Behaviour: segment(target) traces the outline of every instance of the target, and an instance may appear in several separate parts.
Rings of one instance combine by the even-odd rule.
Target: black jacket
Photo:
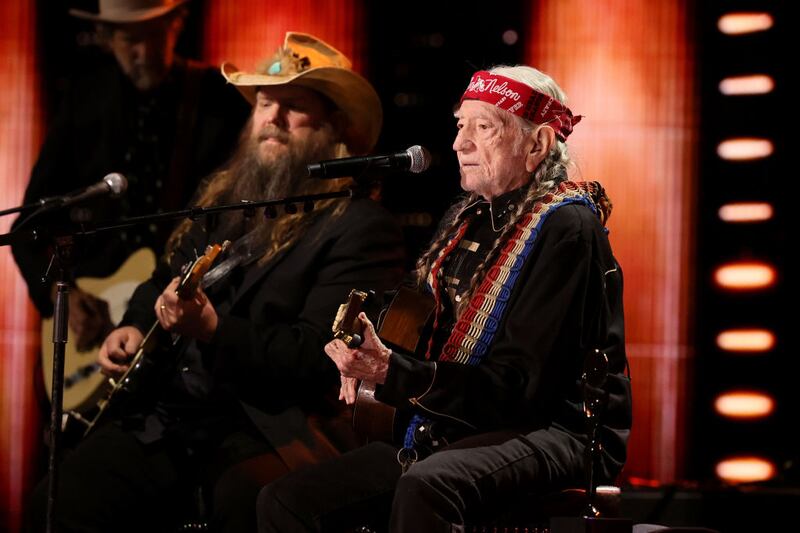
[[[567,205],[556,210],[545,222],[515,287],[489,351],[478,365],[472,366],[451,362],[436,362],[437,353],[432,353],[432,361],[423,361],[393,353],[385,385],[378,387],[376,397],[385,402],[437,420],[454,434],[462,436],[483,432],[512,429],[518,431],[579,480],[582,472],[586,425],[582,410],[583,395],[580,380],[584,359],[589,350],[597,348],[607,353],[610,364],[606,387],[609,397],[600,434],[604,446],[602,478],[610,482],[618,473],[626,459],[626,447],[631,425],[631,400],[625,352],[622,298],[622,272],[611,251],[607,236],[596,216],[585,206]],[[482,225],[488,225],[489,209],[484,209],[471,225],[467,239]]]
[[[207,293],[218,311],[222,310],[216,334],[208,344],[200,346],[204,369],[212,383],[210,393],[200,400],[210,405],[211,411],[226,410],[226,400],[233,399],[289,464],[297,464],[299,455],[325,456],[321,440],[335,441],[339,436],[323,430],[314,436],[316,421],[347,413],[343,402],[336,401],[340,374],[322,349],[332,337],[331,326],[339,305],[345,302],[351,288],[383,291],[394,287],[402,275],[403,255],[401,233],[393,218],[382,208],[369,199],[355,199],[342,214],[332,219],[326,213],[317,219],[297,244],[264,265],[254,263],[208,289]],[[151,280],[138,287],[122,323],[146,331],[155,320],[153,302],[176,273],[177,266],[195,257],[195,250],[202,254],[206,245],[232,237],[213,229],[209,237],[202,224],[195,224],[182,240],[170,267],[162,262]],[[346,428],[331,429],[350,431],[350,419],[345,418]]]

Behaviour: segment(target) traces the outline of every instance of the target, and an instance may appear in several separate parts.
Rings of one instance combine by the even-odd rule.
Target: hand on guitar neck
[[[154,308],[158,322],[164,330],[204,341],[210,340],[216,330],[218,319],[215,309],[203,291],[198,288],[186,299],[179,297],[177,291],[181,278],[176,276],[157,299]],[[144,334],[133,326],[124,326],[111,332],[101,347],[98,360],[104,374],[114,377],[127,371],[129,361],[139,348],[144,338]]]
[[[182,278],[176,277],[157,299],[155,305],[156,316],[161,326],[164,330],[184,336],[198,339],[203,342],[209,342],[216,331],[218,323],[218,316],[215,309],[200,287],[188,292],[189,297],[179,296],[178,289]]]
[[[155,301],[154,308],[157,321],[146,336],[137,327],[125,326],[112,331],[105,340],[98,355],[98,361],[104,374],[115,378],[129,371],[132,358],[142,355],[144,342],[151,342],[151,335],[157,326],[174,334],[195,338],[201,341],[209,341],[215,332],[218,324],[218,316],[212,304],[200,286],[203,277],[219,253],[229,245],[227,241],[221,245],[209,246],[204,256],[200,257],[187,267],[183,276],[174,278]]]
[[[355,403],[357,390],[357,380],[367,381],[382,384],[386,378],[391,350],[384,345],[378,337],[374,326],[362,311],[354,324],[354,328],[361,331],[353,331],[355,342],[346,343],[344,339],[337,338],[325,345],[325,352],[334,362],[339,370],[342,377],[342,386],[340,392],[340,398],[351,404]]]

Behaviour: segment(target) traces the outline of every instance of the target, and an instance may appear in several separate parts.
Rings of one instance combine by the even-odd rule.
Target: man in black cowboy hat
[[[234,90],[226,85],[216,69],[178,57],[174,50],[188,11],[185,0],[100,0],[98,13],[70,10],[72,15],[95,23],[100,44],[110,52],[88,70],[81,64],[79,73],[73,75],[30,177],[25,196],[25,204],[47,197],[62,195],[95,184],[112,171],[122,173],[128,180],[127,192],[119,199],[106,198],[84,203],[35,223],[62,227],[75,222],[106,222],[112,219],[185,208],[201,180],[229,157],[238,133],[247,118],[248,110]],[[140,226],[98,237],[78,248],[80,261],[74,272],[75,277],[110,277],[137,249],[151,249],[157,257],[162,252],[171,227],[167,225]],[[116,305],[81,289],[80,283],[70,291],[70,344],[81,350],[96,349],[111,327]],[[42,283],[51,256],[45,243],[32,246],[27,243],[11,247],[37,310],[45,317],[53,313],[54,277]],[[25,219],[24,215],[14,223],[17,228]]]
[[[183,337],[169,382],[140,407],[126,411],[92,431],[61,464],[56,526],[63,531],[153,531],[171,527],[180,516],[180,495],[200,484],[211,511],[211,529],[223,531],[255,530],[255,498],[261,486],[292,470],[330,458],[355,445],[349,410],[336,400],[340,374],[323,352],[337,309],[353,288],[381,291],[395,286],[402,273],[402,239],[394,219],[370,199],[336,198],[318,202],[312,211],[287,212],[275,218],[239,211],[225,213],[212,222],[185,222],[173,232],[164,258],[151,279],[138,287],[122,322],[104,341],[98,358],[104,372],[115,377],[123,373],[152,323]],[[351,70],[349,59],[322,41],[307,34],[287,33],[283,48],[256,73],[247,73],[225,64],[223,72],[254,106],[236,152],[226,168],[212,176],[201,191],[199,205],[213,205],[334,191],[352,184],[351,179],[307,180],[305,166],[311,162],[367,152],[376,144],[382,120],[381,102],[369,82]],[[176,297],[180,267],[211,244],[233,242],[221,259],[230,268],[226,276],[186,300]],[[29,516],[44,520],[43,485],[39,487]]]

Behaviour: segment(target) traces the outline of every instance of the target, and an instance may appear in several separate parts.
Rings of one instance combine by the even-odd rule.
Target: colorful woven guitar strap
[[[604,224],[612,208],[599,182],[576,182],[564,181],[553,192],[547,194],[535,204],[531,211],[521,216],[516,223],[516,228],[471,298],[466,309],[458,319],[437,360],[477,365],[489,350],[516,282],[547,217],[560,207],[571,204],[587,205]],[[456,230],[433,263],[427,281],[436,301],[433,329],[437,328],[443,306],[438,274],[447,255],[455,249],[463,237],[472,218],[467,218]],[[413,436],[417,427],[427,419],[415,414],[406,431],[404,446],[411,449],[414,445]],[[426,360],[431,358],[432,340],[426,354]]]

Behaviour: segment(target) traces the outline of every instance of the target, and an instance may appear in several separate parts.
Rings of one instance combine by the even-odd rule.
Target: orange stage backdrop
[[[22,498],[36,481],[34,464],[41,439],[39,432],[41,427],[32,382],[37,374],[39,322],[27,297],[27,290],[7,247],[0,250],[0,417],[0,531],[18,531],[21,523]],[[364,54],[362,6],[359,0],[323,1],[302,0],[250,1],[207,0],[206,5],[203,59],[215,65],[227,60],[245,69],[251,69],[276,50],[287,30],[304,31],[319,36],[352,58],[356,69],[362,70]],[[0,98],[0,209],[17,205],[21,200],[28,177],[40,145],[42,121],[39,111],[39,83],[36,68],[34,2],[0,2],[0,60],[5,66],[5,82]],[[14,215],[0,219],[0,231],[6,233]]]
[[[363,7],[360,0],[276,0],[267,3],[259,0],[208,0],[206,4],[204,46],[204,58],[213,64],[218,65],[225,61],[231,62],[241,69],[249,71],[271,56],[282,43],[286,31],[296,31],[312,34],[324,40],[352,59],[356,71],[362,72],[366,40],[364,34]]]
[[[0,361],[0,531],[15,531],[19,528],[23,495],[32,482],[37,447],[39,422],[33,386],[34,367],[38,351],[38,320],[28,300],[26,287],[19,274],[8,247],[1,247],[0,252]],[[3,66],[3,81],[0,93],[0,210],[17,205],[21,202],[25,186],[39,146],[40,138],[39,88],[35,57],[35,2],[0,2],[0,62]],[[0,218],[0,233],[6,233],[16,214]]]
[[[685,429],[685,403],[689,313],[690,267],[693,232],[692,194],[695,172],[696,120],[693,54],[687,2],[660,0],[643,4],[634,0],[542,0],[532,14],[526,58],[553,76],[567,89],[573,111],[587,116],[570,141],[582,178],[602,180],[616,204],[610,224],[612,242],[626,275],[626,319],[634,389],[634,431],[626,474],[668,482],[682,476]],[[32,484],[40,424],[32,386],[38,354],[38,322],[7,247],[0,249],[0,451],[0,530],[16,531],[19,526],[22,497]],[[320,36],[354,59],[356,69],[362,71],[367,54],[362,0],[276,0],[267,4],[256,0],[206,0],[203,58],[216,65],[227,59],[243,69],[251,69],[273,52],[287,30],[305,31]],[[0,2],[0,59],[5,65],[5,83],[0,95],[0,209],[18,204],[40,143],[39,88],[35,62],[34,2]],[[0,218],[0,230],[6,232],[13,217]]]
[[[692,184],[696,182],[696,97],[693,41],[687,22],[692,19],[686,1],[660,0],[645,3],[634,0],[552,0],[540,2],[532,14],[527,57],[532,63],[553,76],[567,92],[572,111],[586,116],[570,139],[572,154],[579,167],[579,178],[602,180],[615,206],[609,223],[611,243],[625,274],[625,294],[627,347],[631,365],[634,400],[634,427],[625,475],[670,482],[682,476],[686,422],[687,361],[689,354],[687,332],[691,320],[689,304],[693,231]]]

